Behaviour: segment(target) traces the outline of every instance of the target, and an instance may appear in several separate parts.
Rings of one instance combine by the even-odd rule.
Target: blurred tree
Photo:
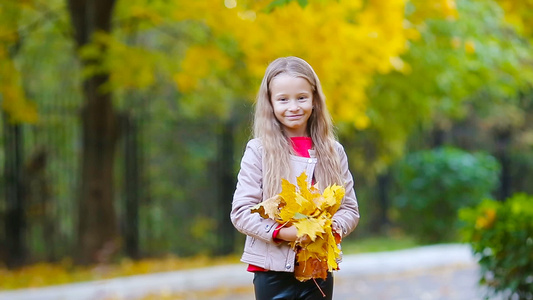
[[[533,0],[523,0],[519,1],[509,0],[496,0],[505,11],[506,12],[505,17],[508,21],[516,26],[519,31],[530,38],[533,37]]]
[[[405,61],[407,73],[394,72],[376,77],[374,85],[367,92],[372,101],[367,112],[371,121],[369,138],[368,142],[375,144],[378,153],[372,153],[372,157],[360,157],[357,161],[378,173],[386,169],[387,163],[402,155],[406,141],[410,134],[419,127],[430,129],[435,125],[435,133],[450,128],[451,120],[466,117],[469,105],[464,104],[474,101],[478,107],[492,107],[496,103],[507,103],[512,105],[520,91],[533,82],[533,74],[524,67],[533,58],[528,49],[529,45],[518,35],[509,30],[503,21],[501,10],[491,1],[457,1],[457,18],[453,20],[427,20],[419,25],[420,38],[409,43],[409,52],[401,57]],[[410,16],[416,16],[416,7],[412,7],[407,10],[412,12]],[[502,117],[512,123],[514,118]],[[435,135],[435,141],[438,145],[439,137]],[[363,156],[365,151],[358,151]]]
[[[419,16],[424,14],[415,1],[407,6],[407,21],[419,30],[420,37],[409,42],[409,51],[401,57],[405,65],[405,72],[393,72],[375,77],[374,84],[367,90],[370,101],[367,113],[371,121],[369,127],[358,135],[358,139],[352,142],[350,156],[355,158],[354,163],[357,170],[365,170],[365,174],[380,174],[387,176],[389,164],[402,156],[405,151],[414,151],[447,143],[448,133],[456,120],[468,117],[473,113],[478,113],[478,119],[491,116],[492,124],[484,128],[507,128],[511,125],[518,129],[522,123],[524,110],[518,107],[517,96],[533,82],[532,71],[526,67],[533,59],[527,42],[504,22],[502,10],[492,1],[457,1],[456,17],[424,19]],[[370,220],[372,230],[379,231],[388,220],[382,221],[388,207],[377,206],[366,212]],[[391,203],[382,196],[383,186],[379,185],[376,193],[384,204]],[[480,131],[465,137],[470,142],[481,137]],[[505,163],[502,169],[502,178],[508,178]],[[505,159],[505,155],[494,153],[497,157]],[[364,185],[375,186],[372,180]],[[496,126],[495,119],[499,120],[500,126]]]
[[[485,125],[489,124],[490,129],[496,142],[496,147],[495,152],[502,165],[501,184],[498,199],[503,200],[511,196],[512,184],[511,179],[512,169],[511,157],[510,151],[514,148],[520,148],[525,142],[531,145],[531,142],[527,142],[527,137],[533,134],[533,125],[528,117],[531,113],[531,104],[533,101],[531,98],[531,91],[533,84],[530,84],[529,89],[522,89],[521,97],[517,97],[515,103],[504,103],[492,108],[492,112],[489,117]],[[523,42],[531,44],[533,40],[533,0],[516,1],[502,0],[495,0],[505,10],[505,19],[515,26],[518,32],[530,41]],[[524,67],[525,75],[531,79],[531,67]],[[518,166],[522,163],[518,161]]]
[[[421,241],[432,243],[455,240],[457,236],[458,223],[457,216],[459,209],[463,207],[473,207],[490,195],[491,191],[497,186],[499,166],[495,158],[490,155],[481,152],[473,154],[459,149],[444,147],[410,153],[395,166],[394,176],[398,183],[399,189],[395,195],[394,207],[397,213],[396,221],[408,232]]]
[[[82,126],[82,153],[81,188],[79,206],[79,240],[77,252],[78,261],[82,263],[90,263],[96,261],[106,261],[109,255],[115,252],[118,247],[118,231],[116,217],[113,203],[114,191],[113,187],[114,159],[118,134],[118,117],[113,105],[110,91],[102,91],[102,85],[108,81],[109,73],[103,71],[96,74],[88,74],[83,80],[84,103],[81,114]],[[99,1],[77,0],[68,0],[68,6],[76,44],[80,48],[92,42],[95,34],[99,32],[108,33],[112,30],[112,18],[115,1],[103,0]],[[102,62],[96,58],[89,58],[80,56],[83,65],[88,68],[99,66]],[[108,50],[107,44],[99,43],[99,51],[105,54]]]

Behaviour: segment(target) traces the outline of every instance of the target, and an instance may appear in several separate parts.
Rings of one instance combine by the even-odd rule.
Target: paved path
[[[397,251],[346,256],[341,264],[341,270],[335,273],[335,300],[367,299],[378,300],[467,300],[483,299],[483,293],[477,286],[478,268],[467,246],[453,244],[429,246]],[[108,280],[66,285],[45,288],[0,292],[0,300],[48,300],[77,299],[81,300],[118,299],[225,299],[238,300],[253,299],[252,275],[245,271],[245,265],[238,264],[190,270],[127,277]]]
[[[338,281],[334,296],[334,299],[342,299],[346,300],[350,299],[397,300],[468,300],[483,299],[483,292],[477,287],[478,269],[476,265],[453,265],[442,267],[382,275],[351,277],[340,277]]]
[[[362,275],[344,276],[340,271],[335,277],[335,283],[334,300],[464,300],[470,300],[483,299],[483,293],[477,286],[478,267],[474,265],[454,265],[443,267],[396,273],[366,276]],[[194,291],[172,294],[171,299],[185,299],[208,300],[212,299],[225,300],[253,300],[253,289],[250,284],[248,287],[234,288],[220,288],[208,291]],[[145,299],[159,299],[167,295],[155,293]]]

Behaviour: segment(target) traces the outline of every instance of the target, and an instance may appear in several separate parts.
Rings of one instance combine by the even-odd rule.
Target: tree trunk
[[[437,148],[442,146],[444,145],[446,133],[439,125],[435,124],[433,129],[431,132],[431,139],[432,137],[431,144],[432,142],[431,146],[434,148]]]
[[[6,214],[5,222],[7,250],[6,259],[8,267],[17,267],[23,265],[26,256],[25,235],[26,221],[24,211],[25,194],[22,165],[23,155],[21,126],[17,124],[11,124],[6,121],[4,126],[5,168],[5,182]]]
[[[510,142],[511,144],[512,133],[508,128],[503,130],[499,130],[495,132],[496,148],[496,157],[501,165],[500,182],[500,186],[498,192],[498,199],[503,202],[506,198],[510,197],[511,191],[511,183],[510,161],[508,152]]]
[[[139,240],[139,200],[141,193],[139,162],[139,148],[137,119],[130,113],[126,113],[122,119],[122,137],[124,140],[124,184],[124,212],[122,218],[122,230],[124,237],[126,254],[132,259],[136,259],[140,258]]]
[[[377,196],[379,205],[378,212],[378,221],[377,228],[379,233],[386,233],[390,224],[390,219],[389,221],[388,213],[390,205],[389,197],[389,193],[390,174],[388,170],[386,173],[377,176]]]
[[[230,220],[229,216],[231,209],[231,205],[236,184],[235,175],[233,171],[234,161],[233,157],[234,151],[234,145],[233,122],[230,120],[224,122],[221,126],[218,140],[217,171],[218,193],[219,221],[218,230],[219,244],[215,254],[222,255],[226,255],[232,253],[234,249],[235,235],[235,230]]]
[[[84,264],[106,261],[118,248],[118,226],[113,204],[114,192],[113,176],[114,172],[114,157],[118,132],[118,119],[112,103],[111,94],[99,91],[100,86],[108,81],[109,74],[101,74],[84,79],[83,83],[84,103],[81,114],[82,128],[81,193],[79,203],[79,216],[77,262]],[[68,0],[69,10],[78,48],[90,43],[93,34],[98,31],[111,32],[111,18],[115,0]],[[82,65],[100,64],[100,61],[82,60]],[[105,45],[101,45],[101,49],[104,54],[107,50]]]
[[[12,268],[21,266],[25,263],[27,252],[25,237],[27,222],[25,215],[26,189],[24,183],[23,161],[24,161],[24,146],[22,129],[21,125],[8,121],[9,116],[4,113],[3,118],[4,122],[3,126],[4,132],[5,161],[4,170],[5,182],[6,212],[4,225],[5,229],[7,247],[6,248],[6,254],[2,255],[3,250],[0,250],[0,255],[6,256],[7,266]],[[22,46],[23,40],[19,39],[15,44],[8,48],[10,59],[14,60]],[[19,14],[16,19],[20,18]]]

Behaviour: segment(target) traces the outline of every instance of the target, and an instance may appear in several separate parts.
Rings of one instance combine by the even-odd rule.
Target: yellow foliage
[[[131,16],[136,18],[149,20],[150,21],[155,25],[160,24],[163,20],[160,14],[155,11],[148,6],[136,5],[131,5],[130,12]]]
[[[24,16],[34,10],[34,6],[32,1],[3,1],[0,5],[0,99],[2,103],[2,109],[6,112],[9,117],[9,121],[15,123],[34,123],[38,121],[37,106],[27,98],[24,92],[19,71],[13,61],[13,59],[8,52],[14,48],[12,46],[18,42],[20,38],[18,28]]]
[[[107,92],[118,88],[127,89],[143,89],[152,85],[155,81],[155,70],[156,66],[159,61],[157,54],[140,47],[131,46],[124,43],[114,36],[104,32],[96,32],[93,37],[93,42],[83,46],[80,50],[80,56],[88,62],[84,68],[83,73],[85,77],[92,76],[103,73],[110,73],[110,79],[106,86],[100,88]]]
[[[7,112],[10,122],[17,123],[34,123],[38,121],[38,116],[36,104],[26,98],[20,81],[20,73],[15,67],[12,60],[7,57],[7,52],[0,44],[0,92],[2,103],[2,109]]]
[[[230,59],[219,49],[213,46],[192,46],[187,51],[181,64],[181,68],[180,72],[174,75],[174,79],[180,91],[187,93],[192,91],[197,88],[199,79],[207,77],[211,69],[229,70],[232,66]]]
[[[530,38],[533,38],[533,0],[522,0],[518,1],[514,0],[496,0],[497,3],[503,8],[505,12],[505,16],[506,20],[516,26],[518,30]]]
[[[366,115],[367,102],[365,90],[371,83],[371,77],[376,73],[386,73],[392,70],[405,71],[409,68],[398,59],[399,55],[406,51],[406,42],[408,38],[419,38],[414,28],[406,25],[404,18],[405,0],[382,0],[367,1],[359,0],[332,2],[311,1],[304,9],[295,2],[267,14],[263,10],[271,1],[239,1],[226,3],[216,0],[205,1],[182,1],[177,3],[172,15],[177,20],[196,20],[210,27],[215,37],[230,35],[238,42],[247,70],[257,85],[248,89],[248,98],[253,99],[256,89],[268,63],[280,56],[295,55],[307,60],[315,69],[321,79],[328,101],[329,108],[335,118],[339,121],[349,122],[359,129],[365,129],[369,124],[369,119]],[[175,75],[176,83],[187,91],[195,88],[197,80],[207,73],[204,71],[189,72],[187,66],[203,66],[211,53],[199,55],[190,55],[190,50],[183,59],[181,74]],[[231,65],[226,71],[231,72]]]
[[[106,279],[127,276],[179,270],[231,263],[237,263],[238,257],[227,257],[214,259],[203,256],[199,256],[190,258],[181,258],[173,256],[157,259],[144,259],[136,261],[126,258],[122,259],[119,263],[110,265],[97,265],[89,267],[79,267],[73,266],[71,259],[65,259],[61,262],[56,264],[48,263],[40,263],[15,270],[8,270],[0,266],[0,290],[5,290],[23,288],[31,288],[85,281]]]
[[[279,56],[295,55],[304,58],[314,67],[321,79],[328,101],[329,108],[336,121],[348,122],[360,130],[369,126],[370,120],[366,115],[368,103],[365,91],[371,83],[373,74],[395,71],[409,73],[410,67],[399,58],[407,49],[407,40],[420,38],[416,26],[406,21],[404,13],[407,0],[369,0],[311,1],[304,9],[294,1],[269,13],[264,12],[271,0],[255,0],[227,1],[215,0],[191,1],[132,0],[118,2],[114,14],[115,24],[125,33],[157,27],[172,26],[174,22],[194,22],[202,27],[206,36],[200,41],[187,42],[189,48],[173,62],[160,53],[123,43],[116,32],[111,35],[97,34],[94,43],[82,50],[97,57],[100,64],[88,65],[83,73],[87,76],[107,72],[111,73],[110,83],[103,88],[107,91],[118,89],[138,88],[142,89],[155,84],[155,72],[166,67],[181,92],[202,95],[190,99],[199,99],[216,96],[216,92],[227,93],[223,86],[228,78],[221,79],[221,74],[230,74],[251,80],[256,84],[240,87],[241,82],[233,80],[231,90],[243,88],[242,97],[253,99],[267,64]],[[436,15],[454,19],[457,14],[454,0],[439,0],[435,1],[413,0],[419,20]],[[17,19],[11,17],[0,23],[1,42],[12,43],[17,39]],[[220,39],[236,42],[238,54],[221,48]],[[11,107],[28,112],[30,106],[17,96],[12,100],[22,102]],[[20,11],[34,8],[22,3],[0,8]],[[236,72],[236,61],[245,67]],[[222,84],[210,84],[214,80],[225,80]],[[107,52],[101,51],[103,45],[109,48]]]
[[[475,228],[478,229],[487,229],[491,228],[494,223],[496,219],[496,210],[492,208],[485,210],[484,214],[479,216],[476,220],[475,224]]]
[[[334,185],[327,187],[322,195],[315,187],[308,188],[307,177],[304,171],[297,179],[298,188],[287,180],[282,179],[282,190],[280,194],[253,207],[251,213],[258,212],[264,218],[270,218],[281,224],[288,226],[292,225],[296,226],[298,239],[290,244],[297,253],[297,265],[295,269],[295,276],[298,280],[303,281],[315,278],[326,278],[327,272],[338,269],[337,261],[340,257],[340,250],[337,245],[337,241],[332,230],[332,217],[339,208],[345,193],[344,187]],[[278,205],[274,209],[273,205]]]
[[[414,14],[409,18],[417,23],[420,23],[424,22],[424,20],[432,18],[444,18],[450,20],[454,20],[459,17],[457,9],[455,0],[436,0],[432,1],[422,0],[409,0],[414,5],[416,9]]]
[[[97,57],[99,64],[88,65],[83,73],[88,76],[104,72],[111,72],[110,83],[103,88],[107,91],[116,89],[145,88],[154,84],[156,69],[167,68],[182,93],[201,95],[189,99],[213,98],[218,93],[227,93],[222,83],[210,84],[214,80],[227,82],[227,78],[221,79],[221,74],[230,74],[251,80],[256,84],[240,87],[241,82],[233,81],[232,89],[244,88],[241,96],[252,100],[267,65],[277,57],[295,55],[307,60],[315,69],[321,79],[331,113],[337,121],[348,122],[360,130],[369,126],[370,120],[366,114],[368,103],[365,91],[371,83],[373,74],[395,71],[408,73],[411,68],[398,57],[407,50],[407,40],[420,37],[415,25],[408,23],[404,16],[406,0],[370,0],[310,1],[304,9],[294,1],[288,5],[266,14],[265,9],[272,0],[253,0],[227,1],[215,0],[193,1],[133,0],[118,2],[114,12],[116,21],[125,33],[167,25],[180,21],[193,22],[203,27],[206,35],[201,41],[191,40],[182,56],[176,57],[175,63],[155,52],[122,43],[117,34],[110,35],[96,34],[94,43],[82,50]],[[456,18],[455,2],[451,0],[428,1],[413,0],[417,13],[422,17],[432,17],[436,14],[450,18]],[[222,49],[219,42],[222,38],[236,42],[238,54]],[[241,73],[236,73],[236,61],[244,63]],[[17,31],[0,25],[0,33]],[[108,51],[103,53],[101,45],[108,47]],[[11,35],[1,34],[5,39]]]
[[[461,38],[457,37],[453,37],[450,42],[453,48],[455,49],[459,49],[461,47],[462,43],[462,42]]]
[[[465,42],[465,52],[469,54],[471,54],[475,53],[475,43],[471,40],[469,40]]]

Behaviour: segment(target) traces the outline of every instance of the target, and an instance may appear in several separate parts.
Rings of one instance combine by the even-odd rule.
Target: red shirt
[[[293,148],[297,155],[303,157],[309,158],[310,157],[309,152],[308,150],[312,149],[312,139],[309,137],[292,137],[291,140]]]
[[[309,158],[310,156],[308,150],[312,149],[312,139],[309,137],[291,137],[290,139],[294,150],[298,156]],[[249,265],[246,271],[254,272],[258,271],[262,272],[269,271],[265,269],[254,265]],[[279,224],[273,233],[273,238],[275,241],[278,234],[281,228],[281,224]]]

